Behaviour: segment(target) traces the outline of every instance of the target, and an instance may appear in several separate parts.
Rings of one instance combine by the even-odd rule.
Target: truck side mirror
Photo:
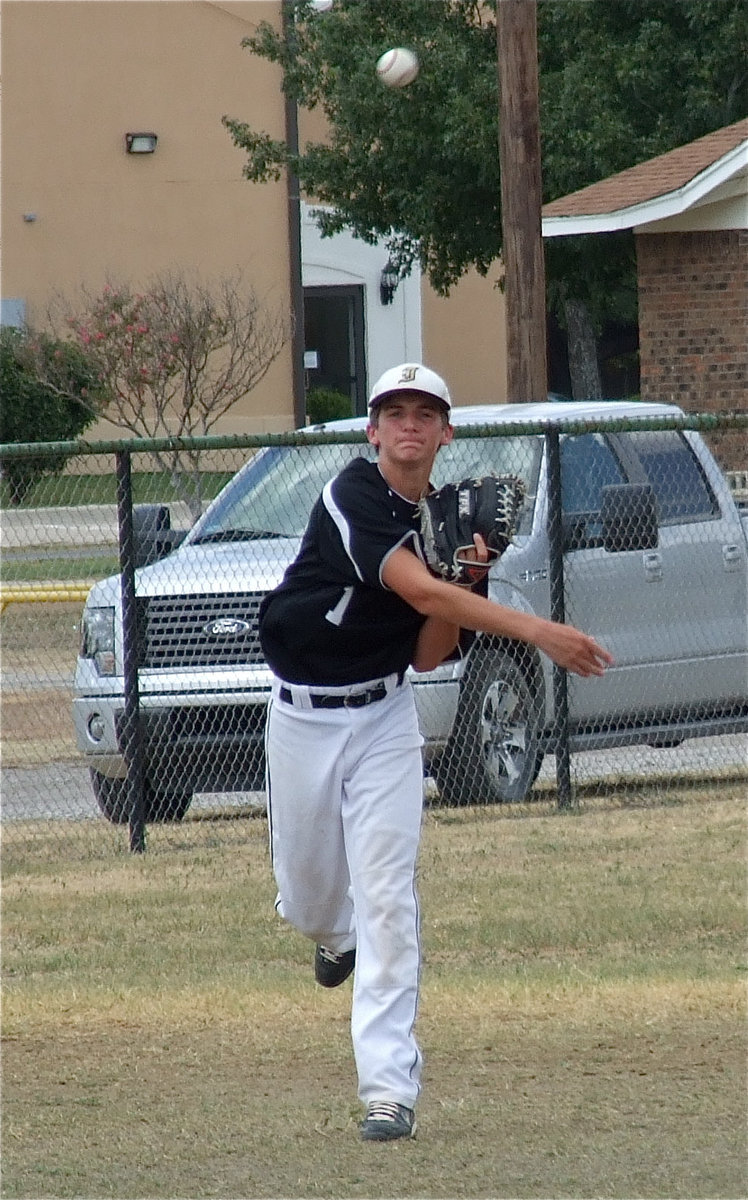
[[[658,545],[659,538],[656,496],[651,485],[625,484],[602,487],[600,513],[603,545],[607,553],[655,549]]]
[[[164,504],[146,504],[133,506],[133,528],[136,568],[149,565],[165,557],[182,542],[187,532],[172,530],[169,507]]]

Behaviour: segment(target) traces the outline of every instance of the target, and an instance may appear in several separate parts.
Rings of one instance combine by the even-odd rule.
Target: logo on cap
[[[397,383],[412,383],[416,378],[418,367],[416,366],[405,366]]]

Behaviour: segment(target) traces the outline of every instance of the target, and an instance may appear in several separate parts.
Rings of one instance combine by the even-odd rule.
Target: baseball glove
[[[418,507],[426,562],[432,573],[449,582],[469,587],[485,576],[486,569],[496,561],[511,543],[525,496],[525,486],[522,480],[513,476],[487,475],[446,484],[422,498]],[[481,533],[488,549],[489,559],[487,564],[481,564],[467,557],[468,551],[474,550],[473,533]]]

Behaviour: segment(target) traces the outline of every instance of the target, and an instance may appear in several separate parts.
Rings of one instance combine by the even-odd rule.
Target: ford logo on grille
[[[211,622],[204,627],[204,632],[210,636],[236,636],[248,632],[251,628],[250,623],[242,619],[226,617],[217,619]]]

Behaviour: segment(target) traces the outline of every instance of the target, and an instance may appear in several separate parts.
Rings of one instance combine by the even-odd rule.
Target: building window
[[[26,304],[25,300],[18,298],[9,298],[0,300],[0,325],[6,326],[21,327],[25,326],[26,316]]]

